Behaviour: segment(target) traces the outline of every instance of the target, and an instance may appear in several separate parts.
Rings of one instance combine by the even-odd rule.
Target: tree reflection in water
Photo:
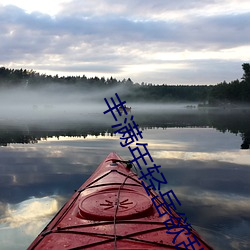
[[[147,112],[132,112],[135,116],[135,120],[139,125],[143,129],[152,127],[157,128],[171,128],[175,127],[179,128],[192,127],[208,127],[216,129],[223,133],[227,131],[237,135],[239,134],[242,138],[242,143],[238,148],[245,149],[249,149],[250,143],[250,109],[225,110],[219,109],[215,110],[203,109],[185,110],[178,112],[165,111],[163,110],[156,112],[149,111]],[[42,124],[42,129],[39,124],[34,125],[25,124],[25,126],[13,125],[10,127],[8,124],[0,125],[0,146],[6,146],[12,143],[20,143],[24,144],[29,143],[36,143],[40,140],[49,138],[62,136],[75,137],[85,137],[88,135],[94,135],[96,136],[103,135],[107,132],[113,135],[113,131],[111,130],[111,126],[114,122],[110,117],[110,126],[106,123],[102,123],[102,117],[100,117],[100,122],[90,123],[73,121],[75,122],[65,124],[61,122],[52,121],[47,124]]]

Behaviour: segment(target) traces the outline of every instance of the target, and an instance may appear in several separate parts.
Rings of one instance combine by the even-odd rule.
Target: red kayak
[[[106,249],[121,249],[125,250],[140,249],[193,249],[202,250],[213,249],[201,237],[173,208],[162,205],[162,200],[154,190],[148,189],[147,193],[137,175],[131,170],[131,166],[115,153],[110,153],[93,174],[74,194],[71,198],[37,237],[28,249]],[[159,217],[159,212],[164,213],[164,216]],[[159,205],[156,210],[155,203]]]

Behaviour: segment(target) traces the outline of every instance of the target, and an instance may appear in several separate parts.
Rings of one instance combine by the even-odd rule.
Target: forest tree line
[[[174,101],[184,101],[208,103],[210,105],[218,105],[230,103],[250,103],[250,64],[247,63],[242,64],[243,74],[242,78],[228,82],[224,81],[215,85],[168,85],[164,84],[160,85],[154,85],[150,83],[134,83],[130,78],[121,80],[111,77],[106,79],[103,77],[92,77],[88,78],[84,75],[80,76],[64,76],[60,77],[57,75],[53,76],[45,74],[41,74],[33,70],[19,69],[11,69],[3,67],[0,67],[0,87],[8,88],[12,87],[35,88],[43,86],[47,86],[54,83],[80,88],[83,92],[96,89],[100,90],[118,87],[124,87],[124,93],[119,93],[120,97],[124,98],[128,101],[171,102]]]

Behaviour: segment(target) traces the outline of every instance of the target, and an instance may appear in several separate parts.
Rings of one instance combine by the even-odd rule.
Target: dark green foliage
[[[168,102],[180,101],[203,102],[213,106],[235,103],[250,103],[250,64],[245,62],[242,66],[244,73],[241,81],[235,80],[229,83],[225,82],[225,81],[216,85],[194,85],[190,86],[180,85],[156,85],[144,83],[139,84],[134,82],[129,78],[121,81],[112,77],[105,79],[104,77],[100,78],[96,77],[87,78],[85,75],[81,76],[76,76],[60,77],[57,75],[54,76],[38,73],[32,70],[14,69],[10,69],[3,67],[0,68],[0,86],[5,87],[13,87],[20,86],[26,88],[34,88],[54,84],[62,84],[86,90],[90,90],[113,89],[118,87],[119,95],[128,101]]]
[[[243,64],[242,65],[242,66],[244,73],[242,78],[244,82],[248,82],[249,84],[250,78],[250,64],[249,63],[245,63]]]
[[[250,103],[250,64],[245,62],[242,66],[244,73],[242,78],[243,80],[242,81],[236,80],[232,81],[229,83],[225,82],[218,84],[213,87],[209,97],[210,98],[209,100],[210,104],[219,104],[246,103]]]

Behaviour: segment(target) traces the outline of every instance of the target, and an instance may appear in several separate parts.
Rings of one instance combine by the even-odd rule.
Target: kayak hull
[[[109,154],[92,175],[74,194],[71,198],[37,237],[28,249],[101,249],[151,249],[176,249],[175,245],[183,241],[187,241],[187,236],[185,231],[179,234],[174,243],[173,242],[175,235],[169,234],[164,222],[172,217],[180,217],[181,224],[185,224],[184,220],[171,208],[171,215],[165,206],[159,206],[160,213],[167,213],[160,217],[159,213],[153,204],[152,198],[159,195],[150,189],[150,195],[148,195],[137,176],[124,162],[122,158],[113,152]],[[200,246],[196,249],[212,249],[199,235],[193,228],[189,228],[191,234],[189,238],[195,237],[199,239]],[[161,200],[158,196],[155,200],[158,204],[162,204]],[[170,230],[177,233],[178,228]],[[192,247],[188,248],[180,248],[181,249],[193,249]]]

